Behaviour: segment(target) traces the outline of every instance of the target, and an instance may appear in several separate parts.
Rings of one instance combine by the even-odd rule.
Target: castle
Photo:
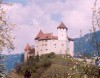
[[[41,29],[40,31],[37,35],[35,39],[33,40],[35,40],[35,44],[34,51],[31,51],[31,49],[34,49],[30,46],[29,45],[28,43],[25,49],[24,48],[25,52],[25,59],[26,61],[28,57],[31,56],[39,54],[39,55],[48,53],[53,52],[57,54],[70,54],[72,57],[74,54],[73,50],[74,52],[74,40],[68,37],[67,32],[68,32],[68,28],[63,24],[65,23],[61,23],[57,28],[58,34],[58,36],[54,36],[53,33],[44,33]]]

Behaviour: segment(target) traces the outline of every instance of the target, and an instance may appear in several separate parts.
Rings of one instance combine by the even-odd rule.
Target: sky
[[[6,1],[14,4],[11,6],[5,6],[3,7],[7,9],[7,14],[9,17],[9,22],[16,24],[16,27],[13,33],[15,37],[14,43],[15,47],[15,50],[11,52],[13,54],[20,53],[24,52],[24,49],[27,43],[31,44],[29,45],[33,45],[35,44],[34,39],[38,33],[40,29],[44,31],[43,32],[47,33],[48,32],[53,32],[54,35],[57,35],[57,28],[60,24],[62,21],[65,24],[68,29],[68,36],[72,38],[80,37],[79,36],[80,30],[82,30],[82,33],[83,35],[90,32],[88,31],[91,29],[92,23],[91,25],[92,19],[92,11],[94,0],[7,0]],[[7,53],[6,50],[5,53]]]

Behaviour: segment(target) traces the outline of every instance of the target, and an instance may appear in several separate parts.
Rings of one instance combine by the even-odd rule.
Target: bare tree
[[[7,16],[6,11],[3,7],[4,5],[9,6],[9,4],[4,2],[4,0],[0,0],[0,78],[5,74],[5,68],[6,68],[4,63],[5,59],[5,56],[2,54],[4,49],[7,49],[9,53],[11,50],[14,50],[13,39],[14,39],[11,34],[12,34],[12,32],[14,28],[14,24],[11,24],[7,21],[9,20]]]
[[[99,0],[95,0],[93,8],[93,16],[92,23],[94,27],[98,27],[100,30],[100,7],[97,6],[97,3],[99,3]]]
[[[77,53],[78,57],[80,57],[82,56],[82,30],[80,30],[80,38],[78,44],[78,55]]]
[[[96,33],[97,28],[96,30],[97,26],[100,30],[100,10],[97,6],[97,4],[98,0],[95,0],[93,9],[92,20],[92,30],[93,28],[92,40],[93,48],[94,46],[96,56],[100,55],[100,43],[98,39],[98,37]]]

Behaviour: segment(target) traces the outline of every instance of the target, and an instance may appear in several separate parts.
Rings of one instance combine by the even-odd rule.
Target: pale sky
[[[53,32],[56,36],[57,34],[57,26],[62,22],[65,24],[68,29],[68,36],[73,38],[78,37],[79,37],[79,33],[81,29],[83,34],[89,33],[90,28],[91,30],[92,23],[91,25],[92,17],[92,11],[94,0],[7,0],[8,2],[12,2],[14,3],[13,6],[5,7],[7,9],[7,13],[9,17],[10,22],[13,23],[17,25],[16,29],[14,30],[14,34],[16,37],[14,41],[15,47],[16,47],[14,51],[11,53],[20,53],[24,52],[24,49],[27,43],[31,44],[29,45],[34,45],[34,39],[37,34],[41,28],[44,32]]]

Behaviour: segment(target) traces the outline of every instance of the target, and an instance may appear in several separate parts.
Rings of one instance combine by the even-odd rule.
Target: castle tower
[[[67,32],[68,28],[62,23],[57,27],[58,35],[58,40],[63,40],[68,41],[67,34]]]
[[[24,50],[25,51],[24,60],[25,61],[29,60],[28,59],[28,53],[30,52],[31,46],[30,48],[29,44],[27,44]]]

